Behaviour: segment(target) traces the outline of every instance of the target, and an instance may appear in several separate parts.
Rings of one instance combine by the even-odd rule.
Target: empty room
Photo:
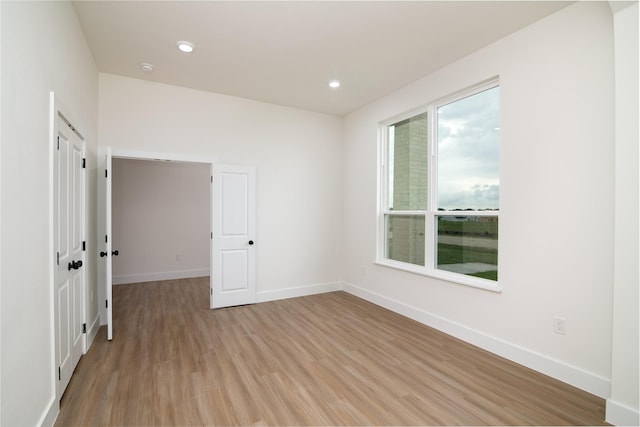
[[[334,1],[0,1],[0,425],[13,426],[162,425],[639,425],[639,349],[638,2]]]

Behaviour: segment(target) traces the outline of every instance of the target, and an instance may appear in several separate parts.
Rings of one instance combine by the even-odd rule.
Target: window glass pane
[[[385,219],[386,234],[386,258],[394,260],[413,264],[423,266],[425,265],[425,217],[422,215],[387,215]]]
[[[437,238],[437,269],[498,281],[498,216],[438,216],[436,220]]]
[[[437,108],[437,140],[438,210],[497,210],[499,206],[499,142],[500,126],[499,103],[499,87],[495,87]]]
[[[427,210],[427,114],[423,113],[387,127],[387,137],[388,145],[387,210]]]

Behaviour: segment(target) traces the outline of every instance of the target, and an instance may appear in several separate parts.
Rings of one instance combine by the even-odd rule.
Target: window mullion
[[[436,110],[433,106],[429,106],[427,111],[428,127],[428,151],[427,155],[429,180],[427,188],[428,193],[427,202],[427,206],[428,212],[425,219],[425,267],[431,270],[435,269],[435,254],[436,248],[434,212],[437,210],[437,148]]]
[[[378,238],[377,259],[381,259],[386,258],[386,217],[388,209],[388,161],[388,136],[385,128],[379,133],[380,151],[379,155],[381,162],[379,181],[382,190],[380,193],[378,223]]]
[[[435,223],[434,216],[433,212],[428,212],[425,216],[425,267],[430,270],[433,270],[435,265],[435,258],[436,244],[434,236],[435,236]]]
[[[404,216],[408,215],[417,216],[425,216],[430,212],[423,210],[383,210],[383,214],[386,216]]]

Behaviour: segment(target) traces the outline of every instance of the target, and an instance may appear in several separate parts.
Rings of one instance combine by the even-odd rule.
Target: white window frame
[[[379,143],[379,175],[378,179],[379,191],[376,264],[472,287],[497,292],[503,291],[498,281],[437,269],[435,265],[436,238],[435,233],[436,216],[480,216],[499,217],[500,211],[438,211],[434,203],[437,199],[438,184],[437,163],[437,111],[439,107],[493,88],[500,86],[499,79],[495,77],[479,84],[439,99],[427,105],[407,112],[384,121],[380,122],[378,135]],[[428,145],[427,151],[428,185],[427,210],[407,211],[389,210],[387,206],[388,176],[388,126],[426,112],[427,113]],[[386,258],[386,217],[396,215],[425,215],[425,266],[421,266]],[[498,257],[500,258],[500,241],[498,237]]]

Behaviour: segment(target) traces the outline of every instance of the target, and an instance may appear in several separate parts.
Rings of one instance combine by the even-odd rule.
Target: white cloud
[[[445,209],[497,209],[499,205],[499,88],[496,87],[438,108],[438,207]]]

